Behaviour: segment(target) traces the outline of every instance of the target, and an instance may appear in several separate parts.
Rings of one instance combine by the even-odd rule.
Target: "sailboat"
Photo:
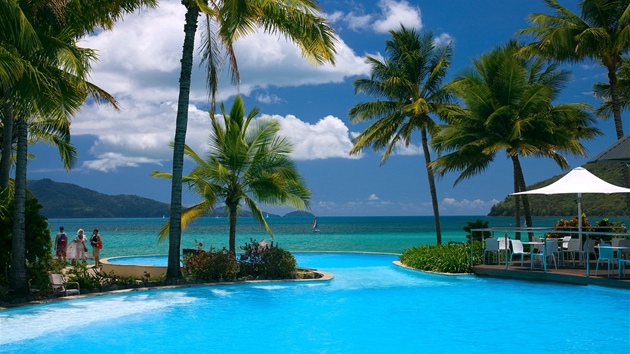
[[[317,221],[316,217],[314,217],[312,227],[313,227],[313,231],[315,232],[319,232]]]

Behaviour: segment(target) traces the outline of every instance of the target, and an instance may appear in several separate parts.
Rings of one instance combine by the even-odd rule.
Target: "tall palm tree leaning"
[[[421,35],[417,31],[401,26],[400,30],[390,31],[392,38],[386,41],[385,51],[390,55],[382,61],[369,55],[367,59],[372,68],[370,78],[357,79],[354,83],[355,93],[365,93],[379,98],[375,101],[359,103],[348,112],[353,123],[372,120],[376,120],[354,139],[355,143],[349,154],[356,154],[370,146],[376,151],[385,150],[380,164],[383,165],[398,144],[410,145],[413,131],[420,131],[434,214],[437,245],[442,243],[438,201],[429,148],[428,135],[434,133],[437,125],[431,117],[446,107],[450,99],[448,92],[443,88],[442,83],[452,56],[452,45],[437,47],[434,42],[432,32],[428,31]]]
[[[116,102],[109,94],[87,81],[90,63],[95,58],[93,50],[78,47],[75,42],[86,33],[98,27],[108,28],[124,12],[142,5],[145,1],[123,1],[113,5],[105,3],[94,4],[88,0],[75,2],[55,1],[42,2],[33,6],[32,2],[13,2],[7,13],[2,13],[4,24],[5,16],[9,23],[17,25],[0,37],[0,51],[11,54],[8,63],[17,63],[18,72],[11,76],[0,72],[0,77],[10,79],[0,81],[0,91],[4,94],[2,114],[3,128],[3,159],[10,158],[15,134],[17,148],[16,160],[14,208],[10,286],[16,295],[28,294],[28,287],[25,257],[25,232],[26,168],[29,127],[33,128],[30,136],[54,142],[60,150],[66,168],[70,168],[74,161],[75,151],[69,143],[69,133],[70,119],[80,108],[87,97],[92,97],[97,102],[108,102],[116,107]],[[23,40],[19,35],[25,33],[31,39],[28,46],[20,45]],[[3,161],[0,174],[6,176],[5,165]],[[16,134],[11,131],[15,119]],[[11,69],[10,65],[4,66],[1,70]],[[2,176],[2,184],[9,180]],[[14,57],[20,57],[22,61],[15,61]]]
[[[609,83],[610,105],[614,122],[617,139],[621,139],[624,135],[621,113],[623,106],[619,85],[618,75],[623,65],[623,54],[627,55],[630,50],[630,0],[582,0],[579,5],[581,12],[579,16],[563,6],[556,0],[545,0],[546,4],[556,12],[552,15],[546,14],[532,14],[528,18],[532,26],[519,31],[520,34],[530,35],[534,37],[534,42],[525,47],[523,53],[527,55],[540,55],[553,60],[576,63],[589,59],[598,62],[606,68]],[[630,188],[630,166],[622,165],[625,186]],[[630,195],[626,195],[626,201],[630,210]]]
[[[235,55],[232,44],[239,38],[256,31],[259,27],[270,33],[280,33],[300,47],[303,55],[313,62],[319,64],[326,62],[334,63],[335,43],[334,32],[322,17],[318,15],[319,8],[314,0],[297,0],[288,2],[281,0],[225,0],[221,1],[211,0],[181,0],[186,9],[179,89],[176,125],[173,148],[173,161],[169,229],[169,247],[168,264],[166,278],[171,279],[180,278],[180,254],[182,203],[182,182],[185,141],[187,128],[189,99],[197,19],[201,12],[206,18],[206,35],[203,40],[202,57],[207,66],[207,79],[211,100],[211,114],[214,114],[214,106],[218,85],[218,70],[221,60],[221,49],[228,57],[229,69],[231,69],[233,82],[238,83],[240,79]]]
[[[464,107],[451,106],[444,116],[449,124],[442,128],[431,142],[441,155],[432,164],[436,172],[441,175],[451,171],[461,172],[454,184],[485,171],[500,151],[504,151],[513,164],[514,174],[514,192],[526,191],[526,186],[519,156],[551,157],[562,169],[568,169],[568,162],[560,153],[584,154],[584,149],[579,140],[591,138],[600,133],[594,126],[594,119],[589,113],[589,106],[585,104],[552,104],[569,78],[569,72],[558,69],[556,64],[547,64],[540,58],[525,59],[515,55],[521,46],[513,40],[472,61],[474,67],[461,73],[448,86],[464,102]],[[527,198],[522,198],[527,226],[533,226]],[[520,227],[520,199],[515,197],[515,226]]]
[[[246,116],[242,98],[237,96],[228,115],[222,103],[221,108],[223,120],[219,121],[214,115],[210,115],[212,126],[209,142],[209,151],[205,159],[201,157],[189,147],[185,146],[185,153],[194,161],[195,166],[189,175],[183,177],[183,181],[201,197],[203,201],[182,211],[182,228],[186,228],[187,223],[211,211],[219,200],[225,202],[229,223],[229,249],[232,255],[236,255],[236,226],[238,214],[242,202],[246,205],[256,219],[273,238],[273,233],[256,201],[271,205],[288,205],[300,209],[305,209],[310,199],[310,192],[289,156],[293,147],[286,138],[279,135],[280,126],[277,121],[270,119],[254,119],[260,110],[254,109]],[[154,171],[151,176],[171,179],[173,174]],[[168,237],[169,223],[161,229],[160,240]]]

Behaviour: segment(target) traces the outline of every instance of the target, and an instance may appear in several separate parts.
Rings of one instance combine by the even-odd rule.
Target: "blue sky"
[[[419,136],[411,147],[399,149],[379,168],[381,153],[367,150],[359,156],[348,156],[352,138],[368,125],[350,123],[347,111],[356,104],[372,98],[354,94],[352,81],[370,72],[364,57],[382,55],[389,31],[403,25],[433,32],[437,42],[453,41],[454,57],[449,73],[451,77],[471,65],[471,60],[514,37],[516,31],[527,26],[526,15],[536,12],[549,12],[542,0],[358,1],[324,1],[318,2],[338,37],[336,65],[312,66],[303,59],[295,46],[278,37],[257,33],[238,41],[235,46],[242,81],[237,89],[225,78],[219,90],[219,99],[229,107],[236,93],[243,94],[247,111],[257,105],[263,115],[271,116],[281,122],[282,132],[294,142],[294,157],[312,192],[311,211],[317,215],[433,215]],[[80,45],[98,50],[99,61],[93,65],[91,81],[115,96],[123,109],[118,113],[109,107],[86,104],[72,122],[72,140],[79,152],[78,164],[69,172],[64,170],[56,149],[40,144],[30,147],[36,158],[29,163],[28,178],[72,183],[107,194],[134,194],[165,202],[170,202],[170,182],[149,177],[152,170],[171,171],[172,152],[167,144],[173,140],[185,9],[178,0],[162,0],[158,10],[146,10],[127,16],[111,32],[100,32],[84,39]],[[512,166],[505,156],[499,155],[486,172],[453,187],[454,174],[438,180],[437,188],[441,215],[486,215],[493,205],[512,192]],[[203,73],[196,58],[190,104],[187,143],[198,152],[204,151],[209,131],[208,102]],[[585,102],[595,106],[600,103],[590,94],[593,83],[607,80],[604,69],[591,63],[568,66],[574,76],[557,102]],[[531,184],[564,172],[551,161],[528,158],[522,160],[526,182]],[[613,119],[598,122],[605,135],[585,143],[590,158],[615,141]],[[584,164],[588,159],[568,156],[572,168]],[[184,206],[197,202],[196,195],[185,192]],[[576,11],[578,0],[562,0],[563,4]],[[266,211],[284,214],[291,209],[263,207]],[[628,114],[624,111],[624,124],[628,127]]]

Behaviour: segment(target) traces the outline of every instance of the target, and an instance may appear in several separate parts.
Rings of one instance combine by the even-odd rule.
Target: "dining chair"
[[[571,255],[572,265],[575,266],[575,255],[580,253],[580,243],[579,239],[572,239],[568,241],[568,243],[567,248],[562,250],[561,252],[562,256],[562,261],[564,261],[565,257],[566,254]],[[578,258],[580,258],[579,255]]]
[[[523,265],[523,260],[525,255],[529,255],[531,259],[530,252],[525,252],[524,249],[522,242],[519,240],[513,239],[515,240],[510,240],[512,247],[512,249],[510,257],[510,262],[512,262],[513,256],[516,255],[520,255],[521,261],[521,268]]]
[[[564,236],[562,239],[562,248],[563,250],[568,248],[568,243],[572,238],[572,236]]]
[[[506,239],[509,242],[510,239],[506,237],[501,237],[497,238],[499,246],[499,257],[501,254],[501,252],[507,252],[509,256],[510,251],[509,244],[508,242],[507,244]],[[499,263],[500,265],[500,261],[499,259]]]
[[[550,258],[553,260],[554,268],[557,269],[557,263],[556,256],[559,255],[558,244],[556,240],[551,240],[547,239],[544,248],[544,253],[542,250],[537,253],[532,253],[530,257],[532,258],[532,266],[534,262],[534,258],[540,257],[543,268],[546,272],[547,266],[547,259]]]
[[[614,263],[616,260],[614,257],[614,249],[609,246],[611,244],[603,243],[599,245],[599,254],[597,260],[596,267],[596,271],[595,275],[599,274],[598,273],[598,269],[600,261],[607,261],[607,275],[610,276],[610,269],[612,264],[614,269]]]
[[[626,259],[626,256],[630,255],[630,239],[623,239],[619,241],[618,246],[623,247],[627,247],[629,248],[620,250],[620,254],[618,256],[619,259]]]
[[[488,238],[484,240],[485,244],[484,255],[483,260],[485,264],[486,258],[486,254],[489,253],[491,254],[496,253],[498,262],[500,263],[499,248],[499,243],[497,239],[495,238]]]
[[[535,252],[540,252],[542,248],[542,246],[540,245],[532,245],[531,248],[532,253]],[[542,239],[539,237],[533,236],[531,240],[533,242],[542,242]]]
[[[596,240],[588,239],[584,242],[583,247],[583,252],[585,261],[588,262],[590,261],[590,255],[593,254],[597,259],[597,255],[595,251]]]

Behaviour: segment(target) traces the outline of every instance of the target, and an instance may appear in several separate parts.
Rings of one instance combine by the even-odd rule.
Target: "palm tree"
[[[185,209],[182,213],[182,225],[184,229],[189,222],[212,210],[219,199],[225,203],[229,221],[229,250],[235,255],[236,224],[238,213],[243,202],[254,216],[273,238],[272,232],[256,202],[257,201],[270,205],[290,205],[299,209],[307,208],[310,197],[310,193],[289,155],[292,149],[290,142],[278,134],[280,127],[277,121],[269,119],[252,120],[260,111],[254,108],[246,117],[243,99],[237,95],[228,116],[222,103],[221,108],[224,121],[219,121],[214,115],[210,115],[212,126],[209,144],[210,149],[205,160],[189,147],[185,146],[185,153],[195,162],[195,166],[189,175],[183,177],[183,181],[193,189],[204,200],[193,206]],[[172,178],[172,174],[163,172],[153,171],[153,177]],[[161,241],[168,235],[168,222],[161,230]]]
[[[207,79],[211,100],[211,114],[214,114],[214,105],[218,84],[218,70],[221,59],[221,48],[228,57],[229,69],[231,69],[233,82],[237,83],[240,79],[235,55],[232,44],[239,38],[256,31],[259,26],[268,33],[280,33],[297,44],[301,48],[303,55],[315,63],[334,62],[334,32],[318,14],[319,9],[314,0],[297,0],[288,2],[280,0],[225,0],[221,1],[211,0],[182,0],[182,4],[186,7],[183,48],[182,53],[176,126],[173,148],[173,160],[169,230],[169,249],[167,277],[171,279],[180,277],[179,256],[180,252],[182,204],[182,182],[185,140],[187,128],[189,98],[194,48],[194,41],[197,28],[197,20],[200,13],[206,15],[206,35],[203,40],[202,57],[207,66]]]
[[[622,67],[618,75],[618,82],[619,104],[621,111],[630,110],[630,57],[625,56],[622,61]],[[605,102],[601,106],[597,108],[596,115],[603,120],[612,115],[612,102],[611,85],[608,83],[599,83],[594,85],[594,90],[595,96],[603,100]]]
[[[606,68],[610,87],[610,100],[618,140],[624,135],[621,114],[621,108],[617,75],[622,66],[622,55],[630,50],[630,0],[582,0],[580,4],[581,14],[577,15],[563,6],[556,0],[545,0],[546,4],[555,11],[555,15],[543,14],[532,14],[528,18],[532,26],[522,30],[518,33],[534,36],[535,41],[524,47],[524,53],[537,54],[553,60],[565,62],[580,62],[586,59],[590,59],[598,62]]]
[[[6,19],[13,29],[0,39],[0,53],[7,54],[9,65],[0,68],[0,90],[4,95],[2,103],[3,143],[2,183],[9,182],[5,177],[15,136],[16,148],[16,166],[11,271],[11,288],[17,294],[28,293],[28,287],[25,258],[25,234],[26,168],[29,127],[34,128],[30,133],[33,138],[51,142],[58,146],[66,168],[70,168],[74,162],[76,152],[70,144],[69,126],[71,118],[89,96],[97,102],[107,102],[117,107],[114,99],[104,91],[86,80],[91,62],[95,57],[93,50],[80,48],[76,44],[77,40],[88,31],[94,30],[98,22],[106,29],[121,13],[141,6],[143,1],[124,1],[113,4],[86,2],[45,1],[35,2],[13,3],[3,15],[2,22]],[[27,35],[29,45],[23,45],[23,35]],[[12,75],[6,73],[13,68],[19,69]],[[14,135],[12,129],[14,121],[17,129]]]
[[[588,59],[598,62],[606,68],[609,84],[609,106],[613,116],[617,139],[621,139],[624,135],[621,113],[623,106],[623,97],[620,91],[618,74],[623,64],[623,55],[630,51],[630,0],[581,0],[580,5],[580,16],[574,13],[563,6],[556,0],[544,0],[555,11],[555,15],[541,14],[533,14],[528,17],[533,26],[522,30],[518,33],[534,36],[535,41],[524,48],[524,53],[532,54],[538,54],[550,59],[566,62],[579,62]],[[622,166],[625,187],[630,187],[630,166]],[[630,210],[630,195],[627,195],[626,201]]]
[[[391,55],[383,60],[368,56],[368,61],[372,67],[370,78],[357,79],[354,83],[355,93],[363,92],[379,98],[375,101],[360,103],[350,109],[349,114],[353,123],[371,120],[376,120],[355,138],[355,144],[349,154],[356,154],[369,146],[378,151],[385,149],[380,165],[385,162],[397,145],[403,143],[409,145],[414,131],[420,131],[434,214],[437,244],[442,244],[438,202],[428,142],[428,135],[434,133],[437,125],[431,117],[447,105],[450,98],[447,91],[443,89],[442,83],[452,56],[452,49],[450,45],[439,47],[434,45],[432,32],[425,32],[422,36],[414,30],[402,26],[398,31],[390,31],[392,38],[386,41],[386,52]]]
[[[448,125],[444,126],[431,142],[442,155],[432,163],[436,173],[442,175],[451,171],[461,172],[454,184],[485,171],[500,151],[504,151],[513,164],[514,174],[514,192],[525,191],[526,185],[519,157],[535,156],[551,158],[563,169],[570,167],[561,152],[584,156],[584,149],[579,140],[591,138],[601,133],[593,126],[594,120],[588,112],[589,107],[584,104],[552,104],[569,77],[569,72],[558,69],[556,64],[546,65],[541,58],[523,59],[514,55],[521,49],[518,43],[512,41],[473,61],[474,68],[461,73],[449,86],[464,103],[465,108],[453,107],[445,114]],[[527,225],[533,226],[527,198],[522,198]],[[520,227],[520,199],[515,198],[515,226]]]

